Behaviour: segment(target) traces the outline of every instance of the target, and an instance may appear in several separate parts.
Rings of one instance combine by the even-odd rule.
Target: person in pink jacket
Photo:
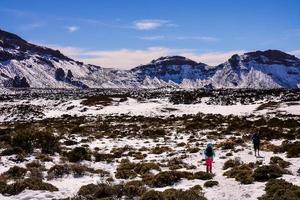
[[[215,156],[215,153],[213,149],[213,146],[210,142],[207,146],[207,147],[204,152],[206,165],[206,172],[208,173],[212,173],[212,166],[213,160]]]

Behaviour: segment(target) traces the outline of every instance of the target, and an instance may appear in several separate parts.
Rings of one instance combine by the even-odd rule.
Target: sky
[[[212,65],[220,64],[236,53],[241,54],[249,51],[273,49],[278,49],[300,57],[300,0],[253,0],[249,1],[227,0],[114,0],[6,0],[0,0],[0,29],[17,34],[29,42],[58,49],[66,55],[89,64],[94,64],[106,67],[128,69],[166,55],[182,55],[199,62],[203,62]]]

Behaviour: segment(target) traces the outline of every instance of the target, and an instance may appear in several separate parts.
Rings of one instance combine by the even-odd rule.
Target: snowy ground
[[[225,159],[220,159],[227,153],[233,151],[221,150],[216,149],[216,158],[213,165],[213,171],[216,176],[212,179],[219,182],[219,185],[212,188],[204,188],[205,197],[210,200],[217,200],[221,199],[228,200],[236,200],[245,199],[254,200],[263,195],[264,194],[265,182],[256,182],[253,184],[245,185],[241,184],[233,179],[223,176],[224,170],[222,169],[224,162],[230,158],[233,159],[239,159],[243,162],[247,163],[252,162],[256,162],[257,158],[252,153],[252,145],[248,143],[243,148],[244,150],[240,151]],[[18,195],[14,196],[6,197],[0,195],[1,199],[48,199],[69,197],[75,196],[80,187],[87,184],[101,182],[101,178],[96,176],[84,176],[79,178],[75,178],[71,175],[69,175],[64,177],[49,181],[46,181],[57,187],[60,190],[56,192],[36,191],[26,190]],[[187,142],[187,135],[182,135],[183,138],[167,144],[162,141],[156,143],[153,141],[148,143],[149,140],[129,139],[125,138],[116,140],[110,139],[97,140],[88,144],[91,149],[97,147],[104,150],[102,152],[109,152],[114,147],[122,147],[129,145],[137,149],[143,147],[152,148],[158,143],[172,147],[176,153],[174,157],[178,157],[183,149],[182,147],[177,147],[175,143],[183,142]],[[300,165],[300,158],[286,158],[285,154],[278,154],[275,156],[279,156],[292,163],[292,164],[288,169],[293,173],[290,175],[284,175],[283,178],[287,181],[300,186],[300,178],[297,174],[297,171]],[[199,153],[192,153],[183,161],[190,165],[195,165],[196,169],[188,171],[205,171],[205,165],[201,161],[203,157],[201,153],[204,149],[203,145]],[[171,186],[160,188],[156,188],[156,190],[162,191],[169,188],[182,189],[187,189],[196,185],[203,185],[205,181],[199,180],[185,180],[185,179]],[[112,176],[115,173],[118,163],[92,162],[84,161],[83,164],[96,169],[103,169],[110,172]],[[166,153],[159,155],[149,154],[144,161],[154,161],[159,162],[166,159],[170,159],[173,157],[168,157]],[[2,157],[2,163],[0,166],[0,171],[1,173],[8,170],[8,169],[16,164],[12,162],[8,161],[8,157]],[[270,158],[275,155],[271,152],[262,151],[260,155],[264,156],[263,164],[269,164]],[[18,165],[24,167],[26,163],[32,161],[34,157],[30,157],[28,161]],[[45,164],[48,169],[55,164],[50,162]],[[54,159],[56,163],[59,163],[59,159]],[[180,137],[182,136],[177,134],[176,136]]]
[[[80,116],[94,116],[92,117],[107,115],[124,115],[138,116],[138,115],[155,117],[172,115],[179,116],[186,114],[195,114],[199,113],[210,114],[233,115],[249,115],[253,114],[256,115],[280,113],[296,115],[300,115],[300,101],[286,102],[280,102],[274,107],[264,107],[261,109],[257,109],[266,102],[261,101],[255,102],[251,104],[245,105],[238,103],[234,105],[210,105],[206,103],[207,99],[203,99],[201,103],[191,104],[173,104],[168,101],[168,99],[152,99],[143,101],[139,101],[130,97],[124,102],[119,102],[119,99],[114,99],[111,105],[104,106],[102,105],[91,106],[81,105],[84,99],[72,100],[47,100],[42,98],[40,99],[4,101],[0,102],[0,111],[2,111],[0,118],[0,122],[23,120],[30,120],[50,118],[57,118],[63,115]],[[31,106],[39,112],[39,115],[35,112],[31,113],[27,111],[26,114],[20,114],[17,106],[25,106]]]
[[[226,171],[222,169],[225,162],[230,159],[237,159],[245,163],[261,161],[263,165],[269,165],[271,157],[276,155],[271,151],[261,151],[262,159],[258,159],[253,155],[251,142],[246,139],[244,144],[236,145],[235,150],[229,149],[224,151],[216,146],[232,136],[241,137],[233,134],[208,139],[207,132],[217,130],[198,130],[193,134],[183,131],[172,124],[173,128],[168,140],[162,137],[155,139],[132,137],[127,136],[114,138],[106,137],[95,137],[94,132],[86,133],[88,137],[83,135],[68,135],[79,143],[71,146],[62,146],[68,149],[83,145],[91,150],[98,148],[100,153],[109,153],[115,148],[128,147],[136,151],[143,148],[142,153],[147,155],[142,161],[136,160],[131,156],[117,158],[110,162],[102,161],[98,162],[85,160],[80,163],[90,168],[108,171],[113,180],[114,184],[127,182],[130,180],[116,179],[115,174],[121,160],[126,158],[133,162],[149,162],[162,163],[173,158],[183,157],[182,161],[189,166],[194,166],[194,169],[178,169],[191,172],[205,171],[205,166],[203,162],[203,152],[208,142],[215,144],[216,156],[213,166],[213,171],[215,175],[212,180],[218,181],[220,185],[209,188],[203,186],[206,181],[197,179],[191,180],[183,179],[171,186],[159,188],[151,188],[159,191],[163,191],[169,188],[182,189],[188,189],[196,185],[202,186],[205,197],[209,200],[239,200],[243,199],[254,200],[261,196],[265,193],[265,182],[256,182],[246,185],[240,183],[233,178],[228,178],[222,174]],[[166,98],[154,99],[149,99],[141,101],[130,97],[125,102],[115,97],[109,105],[97,105],[89,106],[81,104],[84,99],[70,100],[47,100],[43,98],[26,100],[12,100],[0,102],[0,122],[10,122],[36,120],[41,121],[48,118],[59,118],[65,115],[93,117],[103,117],[116,116],[116,121],[111,123],[122,123],[117,120],[123,116],[139,116],[161,118],[176,116],[182,116],[186,114],[194,115],[198,113],[243,116],[248,116],[251,121],[257,117],[266,116],[270,117],[285,114],[290,114],[299,120],[300,110],[300,101],[286,102],[277,102],[275,106],[264,106],[268,101],[259,101],[246,105],[238,103],[234,105],[207,105],[205,97],[201,103],[191,104],[172,104]],[[81,177],[75,177],[71,174],[62,177],[44,181],[57,187],[59,191],[54,192],[34,190],[26,190],[17,195],[9,196],[0,195],[0,199],[6,200],[11,199],[57,199],[75,196],[81,186],[92,183],[97,184],[106,180],[97,174],[87,174]],[[300,176],[297,174],[300,166],[300,157],[292,158],[287,158],[286,153],[275,154],[292,164],[286,169],[292,173],[283,175],[283,179],[296,185],[300,186]],[[34,160],[38,150],[26,157],[26,161],[19,163],[10,160],[16,156],[2,156],[0,163],[0,174],[6,172],[10,167],[17,166],[23,167]],[[62,159],[60,154],[52,155],[53,161],[43,163],[45,166],[44,177],[52,166],[69,162]],[[172,154],[165,152],[161,154],[153,154],[150,150],[159,145],[172,148]],[[266,141],[279,147],[284,139]],[[186,152],[189,147],[198,147],[200,152],[192,153]],[[19,106],[27,105],[34,108],[20,112]],[[169,171],[169,167],[161,167],[161,171]],[[191,136],[196,134],[195,140],[190,141]],[[141,180],[140,175],[132,180]],[[62,144],[67,138],[59,140]],[[178,146],[182,142],[185,146]],[[0,145],[0,152],[4,149]],[[232,152],[232,156],[225,155]],[[153,175],[159,172],[154,170]],[[81,142],[85,139],[89,142]],[[298,141],[298,138],[290,142]],[[89,137],[94,137],[90,141]]]

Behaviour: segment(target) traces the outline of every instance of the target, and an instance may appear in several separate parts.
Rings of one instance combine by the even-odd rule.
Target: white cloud
[[[133,27],[138,30],[152,30],[163,27],[174,27],[178,25],[170,23],[170,21],[166,20],[138,20],[133,23],[134,26]]]
[[[229,51],[223,52],[217,52],[199,53],[192,49],[175,49],[163,47],[152,47],[145,49],[138,49],[134,50],[130,49],[104,50],[92,51],[80,48],[72,47],[66,47],[55,45],[44,45],[51,48],[60,50],[64,54],[76,60],[81,61],[87,64],[94,64],[103,67],[111,68],[128,69],[132,68],[141,64],[148,64],[151,60],[156,59],[162,56],[179,55],[184,56],[195,61],[205,63],[214,66],[222,63],[226,61],[234,54],[241,54],[245,52],[244,50]]]
[[[181,55],[196,61],[200,62],[213,66],[220,64],[228,60],[232,55],[237,54],[242,54],[246,52],[245,50],[237,50],[233,51],[217,52],[199,53],[183,53],[179,55]]]
[[[67,26],[66,28],[68,32],[72,33],[78,31],[79,29],[79,27],[77,26]]]
[[[150,40],[148,41],[157,40],[196,40],[206,42],[214,42],[218,41],[218,38],[206,36],[168,36],[158,35],[156,36],[146,36],[140,37],[140,39],[145,40]]]
[[[31,30],[42,27],[43,26],[45,25],[42,23],[28,23],[30,24],[25,24],[20,26],[19,28],[22,30],[26,31]]]
[[[294,55],[299,58],[300,58],[300,48],[299,50],[294,50],[287,53]]]

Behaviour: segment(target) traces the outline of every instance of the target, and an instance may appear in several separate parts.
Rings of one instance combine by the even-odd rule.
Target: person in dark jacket
[[[255,156],[257,156],[257,152],[258,152],[258,156],[260,156],[259,152],[260,148],[260,137],[258,133],[254,133],[251,138],[253,143],[254,147]]]
[[[204,152],[206,165],[206,169],[207,173],[212,173],[212,168],[213,158],[215,157],[215,153],[213,149],[213,146],[210,142],[207,146],[207,147]]]

